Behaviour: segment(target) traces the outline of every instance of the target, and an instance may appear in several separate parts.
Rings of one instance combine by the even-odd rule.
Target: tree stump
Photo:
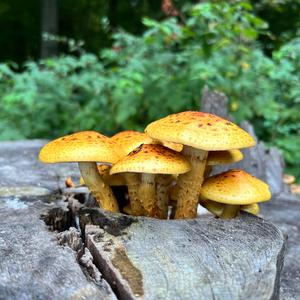
[[[120,214],[111,214],[98,209],[81,209],[79,213],[81,225],[85,228],[85,234],[86,244],[95,259],[95,263],[109,282],[113,283],[112,287],[119,299],[278,299],[280,274],[283,262],[285,239],[282,234],[274,225],[252,215],[245,213],[237,218],[230,220],[217,219],[211,216],[202,217],[192,220],[159,220],[148,218],[127,216]]]
[[[44,141],[0,142],[0,272],[1,276],[0,289],[0,299],[174,299],[278,299],[279,278],[283,257],[285,239],[279,230],[268,221],[245,214],[233,220],[220,220],[207,216],[192,220],[163,221],[146,218],[135,218],[119,214],[108,214],[98,209],[86,208],[83,202],[88,198],[87,189],[81,189],[75,197],[62,194],[65,179],[69,176],[78,179],[79,173],[76,165],[67,164],[45,165],[38,162],[37,154]],[[298,216],[300,205],[299,198],[286,194],[281,194],[275,200],[261,206],[265,217],[277,223],[289,236],[281,290],[283,299],[295,299],[299,293],[298,281],[300,272],[299,264],[295,264],[300,246]],[[76,226],[78,232],[67,228]],[[77,189],[69,191],[73,194],[77,193]],[[70,198],[74,200],[71,206]]]

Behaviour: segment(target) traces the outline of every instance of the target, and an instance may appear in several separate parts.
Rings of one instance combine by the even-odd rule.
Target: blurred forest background
[[[300,0],[217,1],[123,0],[0,0],[0,140],[32,138],[51,138],[84,129],[93,129],[109,135],[123,129],[133,129],[142,130],[147,123],[170,113],[191,109],[198,110],[202,90],[205,84],[226,94],[230,100],[230,112],[235,121],[249,120],[254,126],[257,134],[267,145],[279,147],[283,152],[289,172],[300,177]]]

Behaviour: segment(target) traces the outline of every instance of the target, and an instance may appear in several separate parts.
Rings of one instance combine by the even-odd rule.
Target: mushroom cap
[[[114,143],[111,139],[97,132],[93,131],[82,131],[59,138],[48,143],[42,148],[39,154],[39,158],[42,162],[47,163],[74,162],[93,162],[114,163],[120,159],[119,155],[115,152]]]
[[[161,145],[155,144],[144,144],[130,153],[123,159],[116,163],[111,169],[110,174],[125,172],[147,173],[154,174],[179,174],[188,172],[190,170],[190,166],[189,162],[185,159],[183,155],[165,147]]]
[[[123,157],[125,156],[138,147],[143,144],[149,144],[153,143],[153,139],[146,134],[145,133],[129,130],[125,130],[127,131],[122,131],[118,133],[111,137],[112,141],[116,144],[116,151]]]
[[[299,194],[300,196],[300,185],[298,184],[291,184],[290,189],[291,189],[291,193],[295,194]]]
[[[243,159],[243,155],[241,151],[237,149],[230,149],[232,150],[214,151],[210,151],[207,158],[207,165],[211,166],[215,165],[226,164],[234,163],[239,161]]]
[[[269,188],[267,184],[242,170],[237,169],[233,169],[222,173],[208,178],[203,182],[199,196],[216,202],[234,205],[245,205],[254,203],[267,201],[271,198],[271,194]]]
[[[284,183],[289,185],[293,184],[296,180],[295,176],[288,174],[283,174],[283,181]]]
[[[237,149],[254,146],[256,141],[245,131],[233,123],[227,120],[209,113],[194,111],[186,111],[177,114],[173,114],[159,120],[153,122],[148,125],[145,130],[148,135],[154,139],[178,143],[199,149],[209,151],[216,150],[222,150]]]

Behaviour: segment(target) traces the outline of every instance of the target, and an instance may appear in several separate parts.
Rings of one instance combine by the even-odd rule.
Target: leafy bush
[[[147,29],[142,36],[134,36],[121,30],[113,35],[114,43],[113,47],[102,51],[99,57],[91,54],[84,54],[79,57],[65,56],[27,63],[23,72],[16,72],[14,66],[0,65],[0,113],[1,139],[54,137],[78,130],[93,129],[110,134],[122,129],[141,129],[149,122],[170,113],[190,109],[198,109],[201,91],[206,83],[210,88],[220,90],[230,97],[231,112],[237,121],[248,119],[255,125],[258,135],[268,143],[281,148],[290,167],[300,160],[300,155],[297,150],[300,146],[300,107],[299,54],[300,40],[296,39],[274,53],[272,58],[267,57],[261,50],[257,41],[258,35],[266,31],[267,25],[252,13],[252,9],[248,2],[240,2],[233,4],[219,3],[203,3],[193,6],[186,7],[184,24],[173,18],[160,22],[145,18],[143,22]]]

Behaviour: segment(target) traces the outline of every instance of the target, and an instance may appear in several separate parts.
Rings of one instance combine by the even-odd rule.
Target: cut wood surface
[[[73,163],[51,164],[45,164],[38,161],[38,155],[40,148],[47,142],[42,140],[34,140],[30,141],[2,142],[0,144],[0,196],[43,195],[48,195],[65,187],[65,179],[70,176],[79,180],[79,174],[78,165]]]
[[[96,209],[85,209],[81,212],[82,218],[82,224],[95,223],[101,226],[85,225],[85,234],[87,245],[93,256],[98,258],[95,262],[99,268],[109,281],[116,283],[113,287],[120,299],[249,299],[278,299],[279,287],[278,282],[283,262],[285,239],[280,231],[272,224],[249,214],[244,214],[237,218],[230,220],[224,220],[203,216],[193,220],[181,220],[165,221],[146,218],[135,218],[118,215],[112,215]]]

